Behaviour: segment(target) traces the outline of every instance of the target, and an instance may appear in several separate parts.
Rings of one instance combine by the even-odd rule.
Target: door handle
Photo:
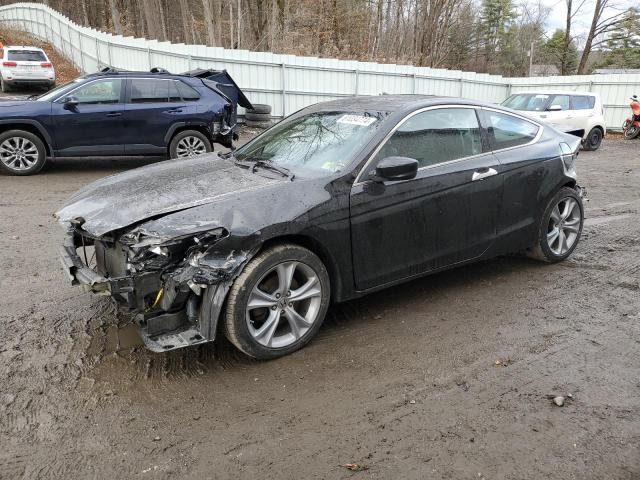
[[[123,114],[120,112],[111,112],[106,114],[107,117],[115,117],[120,116]]]
[[[472,176],[472,181],[482,180],[482,179],[496,175],[497,175],[498,171],[492,168],[483,168],[474,172]]]
[[[170,109],[165,111],[167,113],[182,113],[182,108],[174,108]]]
[[[540,118],[547,118],[547,115],[546,114],[542,114],[541,113]]]

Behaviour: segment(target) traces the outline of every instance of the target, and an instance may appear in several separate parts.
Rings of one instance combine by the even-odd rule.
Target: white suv
[[[2,92],[7,92],[15,85],[26,85],[41,86],[49,89],[55,85],[55,73],[53,65],[43,50],[35,47],[19,46],[4,46],[0,51],[2,57],[0,60],[0,85]]]
[[[573,134],[582,138],[582,145],[585,150],[594,150],[598,149],[606,133],[603,107],[599,95],[594,93],[569,91],[548,91],[520,92],[510,95],[501,105],[524,113],[534,119],[541,120],[564,132]]]

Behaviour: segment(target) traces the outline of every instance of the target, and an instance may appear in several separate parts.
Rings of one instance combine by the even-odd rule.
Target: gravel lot
[[[116,314],[108,299],[87,295],[67,285],[55,253],[63,234],[51,215],[69,194],[92,180],[154,161],[147,159],[107,160],[56,160],[38,176],[23,178],[0,176],[0,443],[0,478],[217,478],[331,479],[340,478],[435,479],[640,479],[640,168],[639,141],[606,140],[600,152],[582,152],[578,160],[580,183],[588,188],[587,221],[581,243],[570,261],[551,266],[516,257],[502,258],[422,279],[332,308],[318,338],[305,349],[283,359],[262,363],[245,359],[226,344],[155,354],[143,349],[128,318]],[[556,407],[546,396],[571,393],[574,398],[563,407]],[[357,464],[359,472],[346,469],[345,464]]]

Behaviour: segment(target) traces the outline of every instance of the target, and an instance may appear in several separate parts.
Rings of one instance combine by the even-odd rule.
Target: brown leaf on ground
[[[340,465],[343,467],[349,470],[354,471],[361,471],[368,470],[369,467],[365,465],[359,465],[355,463],[347,463],[349,464]]]

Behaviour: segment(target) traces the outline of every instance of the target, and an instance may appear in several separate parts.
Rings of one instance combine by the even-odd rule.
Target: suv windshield
[[[18,61],[29,61],[44,62],[48,60],[42,51],[34,50],[9,50],[8,53],[7,60]]]
[[[338,172],[351,162],[354,157],[373,136],[375,132],[383,122],[386,112],[317,112],[282,122],[251,142],[236,151],[235,158],[240,161],[264,161],[279,166],[291,169],[302,167],[318,174]]]
[[[501,105],[515,110],[530,111],[544,111],[551,96],[548,94],[514,94],[507,98]]]

